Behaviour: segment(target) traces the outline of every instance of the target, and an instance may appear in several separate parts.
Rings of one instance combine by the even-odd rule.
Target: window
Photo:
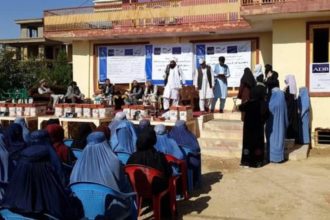
[[[314,37],[313,40],[313,63],[325,63],[329,62],[329,28],[317,28],[319,29],[314,29],[313,32]]]
[[[28,37],[31,38],[37,38],[38,36],[38,28],[36,27],[28,27]]]

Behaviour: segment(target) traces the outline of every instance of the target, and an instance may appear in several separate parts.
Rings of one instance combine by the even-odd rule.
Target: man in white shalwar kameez
[[[212,73],[211,68],[209,65],[207,65],[204,59],[199,59],[199,64],[201,65],[197,68],[194,79],[194,84],[195,88],[199,91],[199,107],[201,112],[205,112],[205,110],[208,110],[213,99],[214,95],[213,91],[214,83],[214,77]]]
[[[183,81],[184,83],[183,74],[180,68],[176,63],[176,59],[174,57],[170,62],[170,63],[166,68],[164,78],[165,82],[165,86],[163,96],[163,102],[164,110],[166,111],[169,109],[170,105],[170,100],[172,100],[172,105],[178,105],[179,103],[179,91],[182,87]]]
[[[219,64],[216,64],[214,68],[214,76],[215,80],[214,93],[214,98],[212,102],[211,111],[212,112],[214,112],[215,106],[216,103],[218,98],[220,98],[220,113],[223,113],[225,106],[226,99],[228,94],[227,85],[227,78],[230,77],[230,73],[229,68],[225,63],[225,57],[221,56],[220,58],[219,56]]]

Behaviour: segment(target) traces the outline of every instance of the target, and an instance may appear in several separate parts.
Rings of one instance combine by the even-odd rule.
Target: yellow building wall
[[[82,93],[88,98],[92,97],[93,91],[93,48],[90,42],[88,41],[74,41],[72,44],[72,50],[73,56],[72,54],[73,72],[73,80],[76,81]]]
[[[278,71],[281,88],[284,88],[284,79],[286,74],[295,74],[298,88],[301,87],[306,86],[306,37],[306,22],[311,20],[307,18],[305,19],[295,19],[277,20],[273,22],[273,68]],[[311,97],[312,117],[312,133],[317,127],[330,128],[330,118],[327,113],[329,106],[330,97]]]

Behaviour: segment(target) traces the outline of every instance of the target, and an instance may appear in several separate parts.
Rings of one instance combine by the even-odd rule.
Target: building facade
[[[62,9],[45,11],[44,18],[44,34],[47,39],[73,44],[73,76],[80,86],[85,94],[91,96],[97,87],[99,81],[102,81],[102,68],[104,57],[115,62],[112,51],[122,47],[125,55],[130,54],[127,45],[142,46],[152,45],[153,52],[152,57],[157,60],[156,48],[163,48],[158,45],[189,45],[192,49],[193,67],[197,57],[201,55],[198,48],[204,45],[204,55],[210,62],[213,55],[225,45],[226,53],[231,60],[232,64],[238,66],[242,62],[253,69],[256,64],[272,64],[275,70],[280,74],[280,84],[283,89],[285,74],[295,74],[298,87],[308,87],[311,95],[312,115],[312,129],[319,127],[329,127],[330,117],[326,114],[330,99],[330,82],[329,78],[330,46],[329,34],[330,30],[330,1],[322,0],[207,0],[129,1],[122,1],[100,0],[95,2],[93,7]],[[237,84],[233,83],[230,89],[230,94],[234,96],[237,92]],[[243,50],[244,45],[248,45],[246,53],[242,52],[240,56],[232,55]],[[114,68],[112,64],[106,63],[108,69]],[[231,109],[233,105],[228,101],[227,109]],[[102,48],[106,48],[107,55],[102,54]],[[152,74],[158,69],[152,68]]]
[[[66,50],[69,58],[71,62],[72,48],[70,44],[63,44],[62,42],[46,39],[44,36],[44,26],[42,17],[35,19],[23,19],[14,21],[20,26],[20,34],[19,38],[15,39],[1,39],[0,44],[2,44],[3,49],[8,50],[15,52],[15,58],[19,60],[38,59],[43,58],[47,60],[54,60],[57,56],[60,50]]]

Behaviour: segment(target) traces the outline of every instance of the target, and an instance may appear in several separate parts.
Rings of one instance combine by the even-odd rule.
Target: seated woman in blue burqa
[[[126,119],[126,114],[123,112],[118,112],[115,117],[113,121],[110,123],[109,127],[111,132],[110,145],[114,153],[121,152],[131,154],[136,151],[136,138],[137,140],[135,128],[132,123]]]

